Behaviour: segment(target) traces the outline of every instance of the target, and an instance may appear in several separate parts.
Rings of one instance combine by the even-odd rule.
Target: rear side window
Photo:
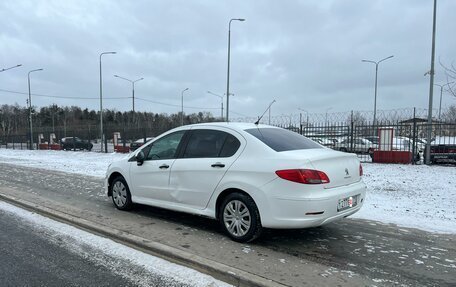
[[[283,129],[275,128],[258,128],[254,129],[250,129],[244,130],[249,133],[277,152],[286,151],[305,149],[323,148],[322,146],[303,136],[297,133]]]
[[[225,140],[225,142],[220,153],[219,157],[230,157],[234,155],[236,153],[240,146],[240,144],[239,140],[235,137],[229,134],[228,134]]]
[[[235,154],[239,147],[240,143],[235,137],[225,132],[214,130],[193,130],[189,139],[187,146],[183,155],[184,158],[206,158],[225,157],[229,157]]]

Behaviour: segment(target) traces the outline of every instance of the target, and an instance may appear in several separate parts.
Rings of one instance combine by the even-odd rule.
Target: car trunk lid
[[[307,150],[299,150],[283,152],[283,154],[294,159],[299,161],[301,159],[307,163],[305,168],[308,168],[309,164],[316,170],[324,172],[329,177],[330,183],[325,184],[325,188],[333,188],[359,182],[361,178],[360,173],[360,162],[355,154],[346,153],[335,151],[328,149],[311,149]]]

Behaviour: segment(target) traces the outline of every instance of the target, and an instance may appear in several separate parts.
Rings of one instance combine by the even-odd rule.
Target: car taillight
[[[291,181],[304,184],[320,184],[329,183],[330,181],[328,177],[324,172],[316,170],[306,169],[289,169],[287,170],[279,170],[275,172],[280,178]]]
[[[362,176],[363,176],[363,168],[361,164],[359,166],[359,175]]]

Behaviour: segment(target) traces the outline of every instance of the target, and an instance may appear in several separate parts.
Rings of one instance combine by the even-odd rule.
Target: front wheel
[[[122,210],[130,210],[132,207],[131,195],[129,189],[129,188],[125,180],[122,176],[120,176],[115,178],[110,186],[111,190],[112,198],[114,204],[117,209]]]
[[[245,194],[236,192],[228,195],[223,201],[219,212],[219,220],[222,227],[231,239],[238,242],[249,242],[254,240],[260,236],[262,231],[262,228],[259,211],[255,203],[252,198]]]

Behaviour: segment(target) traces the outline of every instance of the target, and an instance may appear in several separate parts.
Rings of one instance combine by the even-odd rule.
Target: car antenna
[[[264,115],[270,108],[274,102],[276,102],[275,98],[269,105],[268,107],[258,119],[258,120],[253,124],[258,125],[260,121]]]

